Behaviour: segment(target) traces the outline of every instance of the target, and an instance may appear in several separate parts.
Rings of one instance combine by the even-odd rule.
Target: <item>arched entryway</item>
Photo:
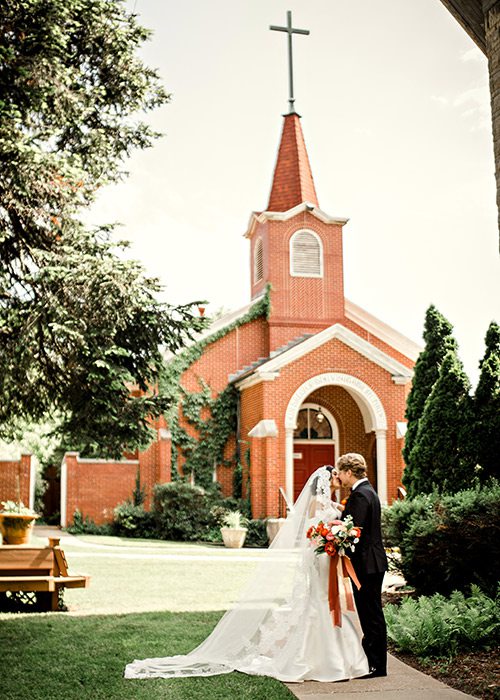
[[[361,415],[365,434],[373,433],[375,437],[375,444],[378,494],[382,502],[387,502],[387,467],[386,446],[387,424],[385,411],[379,398],[369,386],[354,376],[341,373],[329,372],[312,377],[301,385],[290,398],[285,415],[286,447],[286,490],[287,496],[291,501],[295,494],[294,473],[295,459],[294,461],[295,443],[294,436],[299,412],[303,404],[315,390],[329,385],[341,387],[347,391],[357,406]]]
[[[315,403],[304,402],[300,407],[297,415],[293,438],[293,497],[295,501],[310,475],[319,467],[325,464],[334,464],[337,455],[336,448],[338,444],[338,427],[334,417],[327,409]]]

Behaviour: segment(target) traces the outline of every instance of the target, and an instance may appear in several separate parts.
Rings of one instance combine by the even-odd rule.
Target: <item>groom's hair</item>
[[[348,453],[341,456],[337,461],[336,465],[339,470],[344,471],[351,470],[354,476],[361,478],[366,477],[367,469],[366,461],[362,455],[357,453]]]

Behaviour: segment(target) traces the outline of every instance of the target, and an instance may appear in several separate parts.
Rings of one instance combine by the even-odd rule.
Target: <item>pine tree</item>
[[[417,436],[409,459],[415,474],[408,494],[412,497],[420,493],[429,493],[436,489],[440,492],[451,493],[469,487],[473,473],[473,464],[468,460],[463,438],[470,420],[469,411],[469,396],[470,382],[455,351],[450,350],[443,359],[437,380],[429,396],[419,423]]]
[[[0,3],[0,349],[0,434],[9,437],[17,420],[41,422],[58,416],[65,446],[93,454],[119,457],[123,451],[146,447],[152,436],[149,417],[162,414],[171,404],[155,390],[163,364],[162,346],[174,352],[201,326],[190,304],[174,307],[159,302],[160,283],[147,277],[139,264],[122,256],[122,245],[113,241],[112,225],[91,228],[85,224],[86,210],[103,186],[122,180],[125,160],[134,148],[150,147],[157,135],[143,119],[143,114],[165,103],[168,98],[156,72],[142,63],[139,51],[149,34],[122,0],[10,0]]]
[[[448,351],[456,351],[456,342],[452,335],[453,327],[449,321],[439,312],[435,306],[431,304],[426,313],[423,336],[425,343],[425,347],[417,360],[411,389],[407,400],[406,415],[408,423],[403,452],[406,466],[403,476],[403,482],[409,493],[414,492],[413,481],[419,481],[419,477],[411,460],[411,454],[415,444],[420,420],[424,411],[425,404],[438,377],[440,367],[445,356]]]
[[[500,327],[498,323],[492,321],[485,336],[486,352],[480,363],[480,376],[473,400],[474,422],[470,437],[473,447],[472,451],[477,464],[481,466],[479,476],[482,481],[491,476],[500,476]]]

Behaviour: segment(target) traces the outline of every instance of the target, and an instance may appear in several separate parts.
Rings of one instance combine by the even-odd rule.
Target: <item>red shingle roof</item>
[[[301,127],[299,114],[294,113],[285,115],[283,129],[273,179],[269,202],[267,210],[281,212],[287,211],[295,206],[304,202],[310,202],[316,206],[319,206],[307,152]]]

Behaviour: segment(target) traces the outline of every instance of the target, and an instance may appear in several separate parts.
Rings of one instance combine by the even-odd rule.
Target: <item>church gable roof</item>
[[[267,211],[284,212],[304,202],[309,202],[315,206],[319,206],[306,147],[300,123],[300,116],[296,113],[285,114],[282,134],[275,169]]]
[[[237,384],[242,388],[259,382],[276,378],[282,368],[332,340],[338,340],[389,372],[395,384],[406,384],[413,377],[413,371],[404,365],[339,323],[337,323],[312,336],[302,336],[283,348],[278,354],[267,359],[230,377],[230,381]]]
[[[374,336],[399,352],[406,357],[415,362],[423,348],[413,341],[357,305],[345,298],[345,312],[346,318],[350,320]]]

